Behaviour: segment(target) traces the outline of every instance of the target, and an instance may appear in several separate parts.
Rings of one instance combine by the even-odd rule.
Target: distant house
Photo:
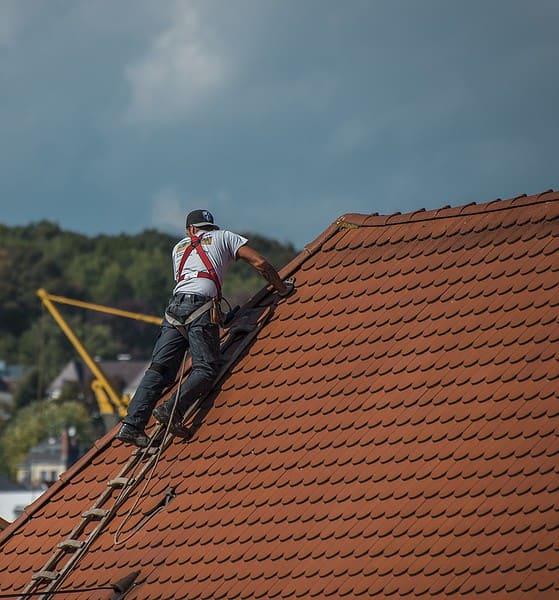
[[[67,363],[56,377],[47,387],[46,392],[48,397],[52,399],[56,399],[60,398],[64,391],[69,385],[81,388],[85,387],[85,366],[83,362],[79,360],[73,359]]]
[[[122,355],[125,357],[115,360],[103,360],[98,363],[102,371],[109,380],[114,383],[116,389],[123,395],[133,396],[142,377],[149,364],[149,361],[126,358],[128,355]],[[90,385],[90,378],[87,383]]]
[[[17,383],[21,378],[23,374],[23,370],[21,366],[17,365],[12,365],[8,364],[5,360],[0,360],[0,376],[6,383],[12,392]]]
[[[100,360],[96,362],[117,393],[132,396],[135,391],[148,364],[147,360],[133,360],[124,355],[124,358],[113,360]],[[93,376],[83,361],[74,359],[67,363],[57,376],[47,387],[47,397],[54,399],[60,398],[67,386],[74,386],[82,393],[90,393]]]
[[[191,422],[193,439],[167,438],[158,450],[137,451],[108,433],[0,535],[3,566],[0,594],[89,591],[88,598],[100,598],[99,591],[127,577],[126,599],[245,599],[559,598],[559,192],[548,192],[535,196],[386,216],[347,214],[338,219],[280,272],[296,278],[297,291],[286,299],[264,289],[237,313],[237,320],[255,312],[262,317],[251,339],[241,325],[223,340],[224,354],[233,356],[222,377]]]
[[[45,486],[32,489],[28,489],[18,483],[0,475],[0,530],[4,529],[8,524],[18,518],[22,513],[25,507],[29,505],[33,502],[46,490]]]
[[[53,484],[64,471],[78,459],[79,448],[68,431],[64,430],[59,438],[51,437],[30,449],[25,460],[19,465],[17,473],[17,482],[29,489],[40,487],[47,487]]]
[[[147,360],[132,360],[129,355],[121,355],[115,360],[95,360],[96,364],[112,388],[117,397],[123,399],[119,407],[109,398],[103,386],[93,386],[94,376],[86,364],[80,360],[74,359],[69,362],[47,388],[47,398],[56,399],[61,397],[82,399],[92,394],[97,404],[98,413],[94,416],[101,418],[105,431],[110,430],[124,414],[129,400],[136,390],[140,380],[148,365]]]

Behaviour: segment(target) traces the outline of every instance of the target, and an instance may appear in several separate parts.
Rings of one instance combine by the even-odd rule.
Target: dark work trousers
[[[128,408],[128,414],[122,421],[141,430],[145,427],[155,406],[160,398],[164,389],[173,383],[180,367],[186,350],[190,349],[192,361],[192,369],[186,381],[181,387],[181,392],[174,414],[181,419],[190,404],[209,391],[217,373],[220,349],[218,325],[212,324],[210,320],[210,311],[208,310],[186,327],[187,331],[186,338],[164,319],[152,353],[151,362],[141,381]],[[191,294],[174,294],[166,310],[182,321],[208,301],[209,297]],[[171,395],[170,403],[175,402],[175,395]]]

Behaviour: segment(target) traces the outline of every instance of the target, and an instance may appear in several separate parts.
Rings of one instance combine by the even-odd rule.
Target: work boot
[[[169,427],[169,432],[174,436],[184,439],[190,439],[192,436],[191,430],[182,424],[182,418],[175,414]],[[165,403],[164,403],[155,408],[152,414],[157,422],[165,427],[169,424],[170,416],[169,406]]]
[[[121,427],[115,437],[119,440],[125,443],[133,444],[140,448],[144,448],[148,446],[149,442],[149,438],[148,437],[143,430],[141,430],[126,423],[123,423]]]

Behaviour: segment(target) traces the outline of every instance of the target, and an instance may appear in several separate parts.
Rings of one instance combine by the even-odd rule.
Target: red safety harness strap
[[[177,275],[177,281],[179,282],[185,279],[185,277],[182,273],[185,264],[192,251],[196,250],[207,271],[198,271],[196,277],[210,279],[216,287],[219,300],[222,296],[221,286],[216,271],[201,244],[202,236],[190,235],[191,245],[185,249],[179,267]]]

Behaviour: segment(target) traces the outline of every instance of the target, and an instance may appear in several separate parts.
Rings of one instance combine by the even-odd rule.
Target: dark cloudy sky
[[[486,201],[559,187],[559,1],[553,0],[141,0],[0,0],[0,223],[15,225],[48,218],[66,229],[91,234],[137,232],[149,227],[180,234],[187,210],[204,206],[212,210],[222,226],[239,231],[256,231],[303,247],[344,212],[386,213]]]

